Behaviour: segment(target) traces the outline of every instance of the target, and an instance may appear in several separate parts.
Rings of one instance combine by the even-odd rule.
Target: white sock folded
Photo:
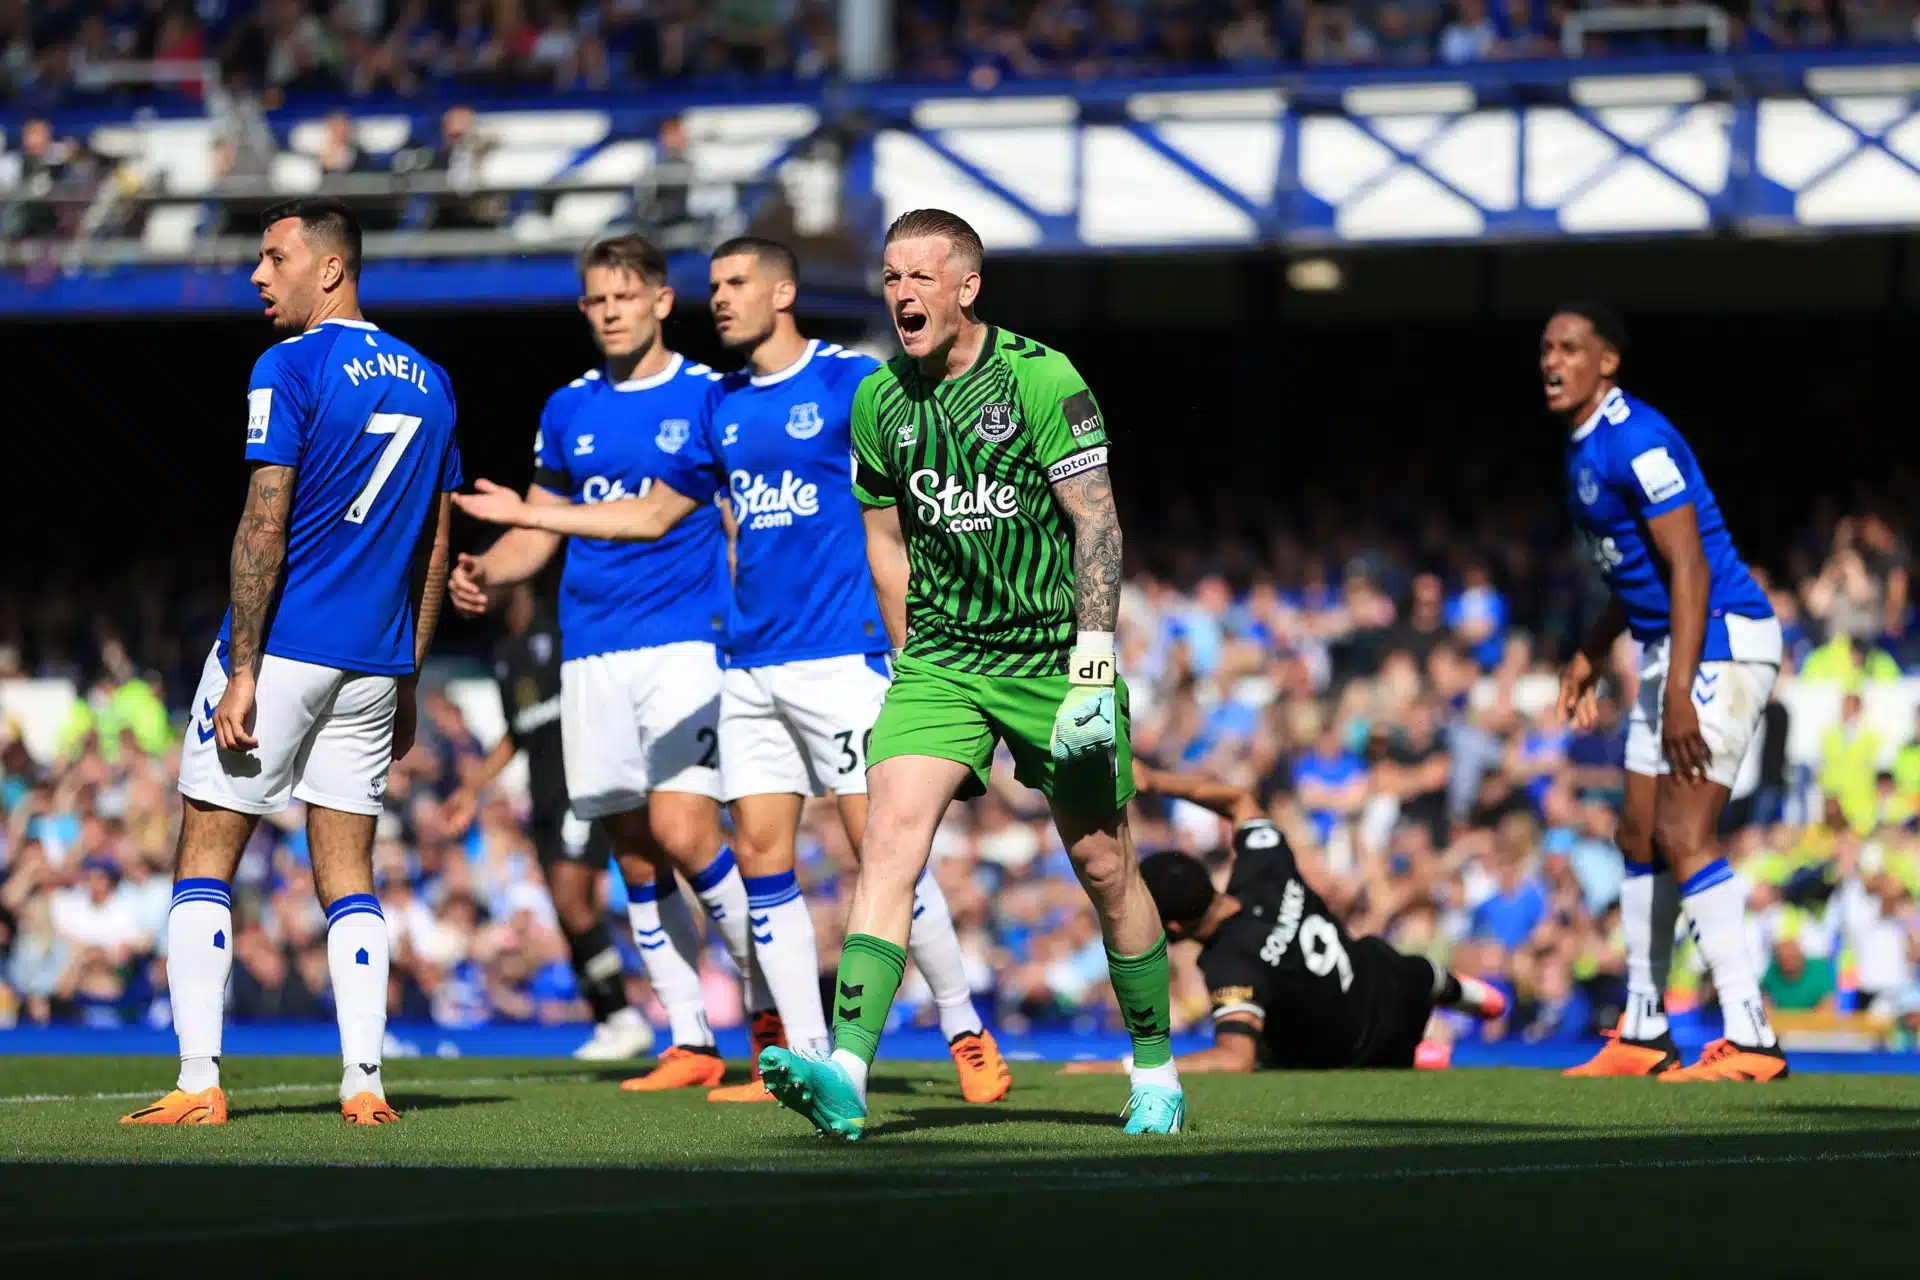
[[[176,1087],[186,1093],[197,1093],[220,1084],[219,1064],[222,1047],[224,997],[232,965],[233,939],[230,889],[225,881],[209,878],[190,878],[177,881],[168,918],[167,972],[173,1023],[179,1042],[181,1065]]]
[[[1668,1033],[1669,1025],[1663,1002],[1674,946],[1674,932],[1680,897],[1671,875],[1628,862],[1620,899],[1627,965],[1627,994],[1620,1034],[1628,1040],[1651,1041]]]
[[[755,1003],[755,996],[765,997],[764,982],[756,982],[753,945],[750,941],[748,919],[749,911],[748,894],[731,848],[723,846],[713,862],[706,868],[690,878],[690,882],[733,961],[743,983],[747,1011],[751,1013],[769,1007],[769,1003]]]
[[[675,881],[669,879],[629,887],[629,917],[648,977],[668,1016],[673,1045],[710,1048],[715,1042],[706,1015],[699,971],[699,931]]]
[[[749,921],[758,968],[784,1026],[789,1046],[796,1051],[824,1054],[831,1045],[821,994],[818,953],[814,924],[793,871],[746,879]]]
[[[1721,1007],[1727,1040],[1746,1047],[1770,1047],[1777,1042],[1766,1013],[1746,942],[1746,891],[1724,859],[1717,859],[1687,880],[1680,890],[1692,922],[1695,940],[1712,978]]]
[[[385,1098],[380,1074],[387,1013],[390,941],[380,904],[373,894],[348,894],[328,906],[327,951],[344,1067],[340,1096],[343,1101],[363,1091]]]
[[[927,982],[938,1011],[942,1036],[950,1041],[960,1035],[981,1032],[983,1024],[974,1005],[962,951],[944,893],[929,868],[916,883],[908,947],[912,960]]]

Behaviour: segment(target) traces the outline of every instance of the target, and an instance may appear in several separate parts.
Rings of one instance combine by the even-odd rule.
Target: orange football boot
[[[758,1079],[760,1072],[758,1060],[761,1052],[768,1047],[789,1048],[783,1022],[777,1012],[770,1010],[753,1013],[750,1024],[750,1048],[753,1076]]]
[[[1608,1041],[1595,1057],[1580,1065],[1564,1070],[1562,1076],[1572,1078],[1628,1077],[1661,1076],[1680,1068],[1681,1060],[1670,1033],[1650,1040],[1633,1040],[1623,1037],[1617,1027],[1605,1033]]]
[[[1416,1048],[1413,1065],[1416,1070],[1436,1071],[1449,1069],[1451,1062],[1451,1044],[1443,1040],[1431,1039],[1423,1039]]]
[[[636,1092],[662,1091],[683,1088],[712,1088],[720,1084],[725,1074],[725,1063],[713,1050],[672,1046],[663,1053],[656,1068],[644,1075],[623,1080],[620,1087],[623,1091]]]
[[[370,1126],[391,1123],[399,1119],[398,1114],[384,1098],[370,1091],[362,1091],[341,1103],[342,1116],[348,1124],[359,1126]]]
[[[1669,1071],[1660,1077],[1664,1082],[1715,1082],[1726,1081],[1765,1082],[1788,1078],[1788,1064],[1780,1046],[1746,1047],[1723,1038],[1712,1041],[1704,1048],[1700,1060],[1692,1066]]]
[[[958,1071],[964,1100],[970,1103],[985,1104],[999,1101],[1009,1092],[1011,1085],[1010,1070],[990,1032],[983,1029],[977,1033],[968,1032],[955,1036],[948,1046]]]
[[[121,1118],[120,1123],[124,1125],[225,1125],[228,1119],[227,1100],[222,1089],[216,1086],[191,1094],[175,1089],[155,1102]]]
[[[758,1055],[767,1047],[787,1047],[783,1023],[776,1011],[764,1010],[752,1014],[750,1027],[751,1079],[734,1085],[714,1088],[707,1094],[707,1101],[715,1103],[757,1103],[777,1100],[762,1086]]]
[[[756,1103],[777,1101],[765,1087],[757,1073],[754,1078],[736,1084],[713,1088],[706,1094],[706,1100],[711,1103]]]

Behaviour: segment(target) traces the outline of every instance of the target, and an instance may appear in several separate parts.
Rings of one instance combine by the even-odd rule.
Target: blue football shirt
[[[414,558],[437,510],[439,495],[463,485],[453,392],[445,372],[410,346],[366,321],[331,320],[269,349],[256,363],[249,384],[246,456],[251,462],[296,468],[282,593],[263,636],[264,653],[356,672],[397,675],[414,672],[415,613],[412,592]],[[223,654],[230,637],[231,611],[219,632]]]
[[[661,374],[614,384],[598,369],[572,381],[549,397],[536,438],[536,484],[580,503],[644,497],[656,479],[689,496],[700,496],[707,456],[705,441],[711,402],[718,394],[719,375],[676,354]],[[704,500],[660,540],[648,542],[570,538],[557,610],[564,660],[690,641],[725,642],[729,603],[726,538],[718,508]]]
[[[1739,628],[1731,641],[1727,618],[1762,620],[1773,618],[1770,603],[1739,556],[1691,449],[1671,423],[1652,407],[1614,387],[1591,417],[1572,433],[1566,458],[1567,499],[1580,539],[1626,614],[1632,636],[1645,645],[1669,636],[1671,609],[1667,568],[1647,528],[1650,520],[1691,503],[1711,576],[1708,625],[1701,661],[1779,661],[1777,631]],[[1734,652],[1737,645],[1754,647],[1753,652]]]
[[[811,340],[800,358],[786,370],[763,376],[743,370],[723,379],[700,462],[705,478],[701,491],[687,495],[704,500],[718,491],[728,495],[737,524],[734,602],[729,631],[729,665],[749,668],[833,656],[886,653],[890,648],[868,567],[862,510],[852,491],[851,406],[857,386],[879,362],[835,344]]]

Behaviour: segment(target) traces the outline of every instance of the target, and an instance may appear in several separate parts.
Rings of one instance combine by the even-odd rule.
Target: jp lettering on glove
[[[1116,712],[1115,692],[1116,666],[1113,635],[1109,632],[1080,632],[1068,663],[1069,689],[1055,718],[1050,751],[1057,762],[1079,761],[1105,752],[1111,757],[1115,744]]]

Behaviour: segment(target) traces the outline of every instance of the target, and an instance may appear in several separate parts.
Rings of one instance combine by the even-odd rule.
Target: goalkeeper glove
[[[1101,752],[1111,753],[1115,745],[1116,717],[1115,689],[1116,666],[1112,633],[1082,632],[1069,659],[1069,690],[1056,714],[1051,741],[1051,754],[1055,760],[1063,762],[1084,759]]]

